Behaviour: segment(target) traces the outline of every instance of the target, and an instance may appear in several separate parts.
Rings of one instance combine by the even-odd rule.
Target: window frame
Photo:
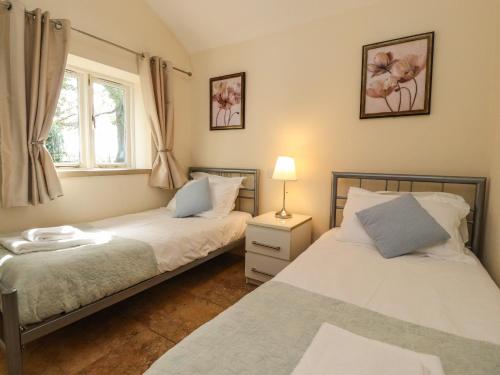
[[[68,64],[65,69],[65,73],[69,72],[77,76],[78,80],[79,93],[80,145],[80,163],[55,163],[56,168],[60,170],[69,169],[100,169],[135,168],[134,145],[134,91],[132,82],[127,81],[108,76],[77,67]],[[93,94],[92,83],[98,81],[117,86],[124,90],[125,133],[125,139],[126,159],[124,163],[119,163],[97,164],[95,158],[95,138],[93,115]]]

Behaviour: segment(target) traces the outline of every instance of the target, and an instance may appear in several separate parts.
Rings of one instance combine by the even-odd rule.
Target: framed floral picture
[[[398,116],[417,115],[425,115],[430,114],[433,52],[434,40],[434,32],[426,33],[392,40],[363,46],[362,81],[360,115],[360,119]]]
[[[210,130],[244,129],[245,125],[245,72],[233,74],[210,79]]]

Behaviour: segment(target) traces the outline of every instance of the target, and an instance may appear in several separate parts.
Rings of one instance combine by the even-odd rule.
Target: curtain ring
[[[59,21],[55,21],[55,29],[57,30],[61,30],[63,27],[62,23]]]
[[[7,9],[8,11],[12,10],[12,4],[13,3],[9,2],[7,4]]]

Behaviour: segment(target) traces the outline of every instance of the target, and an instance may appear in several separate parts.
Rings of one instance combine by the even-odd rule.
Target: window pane
[[[125,111],[126,91],[123,86],[102,81],[96,81],[92,83],[93,94],[94,134],[95,156],[96,164],[124,164],[127,160],[126,154],[127,150],[126,133],[126,116]]]
[[[49,136],[46,142],[46,146],[52,156],[55,163],[64,164],[80,164],[80,135],[79,80],[77,74],[66,70],[59,99]]]

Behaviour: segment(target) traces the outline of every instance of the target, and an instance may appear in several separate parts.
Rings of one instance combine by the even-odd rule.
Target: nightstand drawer
[[[252,225],[248,225],[246,232],[246,251],[265,255],[286,260],[290,259],[291,231],[278,230],[266,227]]]
[[[245,260],[245,276],[248,278],[264,282],[269,280],[287,266],[289,262],[280,259],[272,258],[263,255],[247,252],[246,251]]]

